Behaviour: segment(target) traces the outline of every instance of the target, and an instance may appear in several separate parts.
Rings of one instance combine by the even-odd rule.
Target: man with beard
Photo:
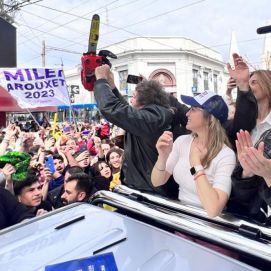
[[[94,192],[93,188],[93,184],[92,180],[87,174],[83,173],[79,173],[71,176],[65,181],[64,188],[64,192],[61,197],[62,200],[65,205],[70,204],[76,202],[87,202],[89,198],[93,193]]]
[[[64,184],[63,184],[52,190],[48,193],[47,199],[53,206],[56,209],[64,206],[61,197],[64,192],[64,186],[67,179],[72,176],[81,173],[83,173],[83,169],[81,167],[77,166],[73,166],[69,168],[68,168],[64,176]]]

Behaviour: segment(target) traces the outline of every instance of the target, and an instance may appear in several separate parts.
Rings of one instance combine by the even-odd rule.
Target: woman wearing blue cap
[[[155,187],[165,184],[172,174],[179,187],[179,200],[200,206],[202,206],[206,211],[209,217],[216,217],[223,209],[227,202],[231,191],[231,175],[236,163],[235,153],[229,147],[229,143],[222,125],[227,119],[228,113],[228,108],[221,96],[209,91],[205,91],[195,97],[181,96],[182,101],[192,107],[187,113],[188,122],[186,128],[192,132],[188,135],[180,136],[173,144],[172,133],[167,131],[162,134],[156,145],[158,153],[158,159],[153,169],[151,178],[152,183]]]

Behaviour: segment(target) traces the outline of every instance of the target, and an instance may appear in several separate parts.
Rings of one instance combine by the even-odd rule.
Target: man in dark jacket
[[[151,183],[150,175],[157,158],[158,153],[155,147],[157,140],[164,130],[171,129],[174,113],[169,109],[169,98],[167,94],[159,83],[155,81],[143,81],[137,85],[130,105],[119,95],[114,87],[112,82],[110,69],[108,65],[104,65],[95,69],[96,79],[97,79],[94,90],[94,93],[98,108],[106,119],[126,131],[125,137],[124,156],[122,171],[124,176],[123,183],[132,188],[140,189],[141,191],[156,192],[167,197],[168,193],[166,186],[154,188]]]
[[[35,216],[33,212],[23,205],[17,201],[17,199],[8,191],[1,187],[0,188],[0,230],[7,227],[11,226],[24,220],[27,219],[31,218]]]

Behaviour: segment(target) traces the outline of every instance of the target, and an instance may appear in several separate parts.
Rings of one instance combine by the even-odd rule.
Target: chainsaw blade
[[[96,54],[98,40],[99,38],[99,34],[100,18],[98,14],[94,14],[92,18],[89,37],[88,49],[88,53],[91,53]]]

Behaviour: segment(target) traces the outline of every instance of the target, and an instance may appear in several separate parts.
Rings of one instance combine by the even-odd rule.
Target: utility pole
[[[109,33],[109,22],[108,9],[106,5],[105,9],[106,15],[106,22],[107,30]]]
[[[15,0],[0,0],[0,17],[6,21],[11,24],[14,23],[14,18],[17,11],[21,8],[25,6],[33,4],[31,1],[33,0],[19,0],[21,1]]]
[[[46,53],[45,48],[45,40],[43,40],[42,43],[42,54],[41,52],[42,60],[42,67],[45,67],[45,57]]]
[[[10,23],[13,23],[14,22],[13,17],[14,17],[14,13],[11,12],[10,4],[13,4],[8,2],[11,2],[9,1],[0,0],[0,17],[4,19],[6,21]]]

